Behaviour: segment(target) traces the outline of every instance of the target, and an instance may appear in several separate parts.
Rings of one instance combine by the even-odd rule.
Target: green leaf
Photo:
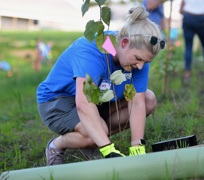
[[[103,35],[104,30],[104,26],[102,22],[100,21],[95,22],[97,23],[98,27],[97,32],[97,36],[101,35],[102,33]]]
[[[94,20],[90,20],[86,25],[86,30],[85,28],[84,36],[91,42],[94,40],[96,35],[98,35],[102,34],[104,30],[104,26],[102,22],[100,21],[95,22]]]
[[[116,70],[118,71],[115,71],[111,74],[110,79],[112,82],[113,83],[117,85],[119,85],[123,82],[126,81],[126,77],[125,74],[123,74],[121,70]]]
[[[94,84],[92,84],[91,87],[90,91],[91,89],[90,94],[90,101],[88,101],[98,105],[99,104],[99,100],[101,92],[99,88]]]
[[[102,46],[104,42],[104,39],[105,35],[103,33],[99,35],[96,37],[96,44],[99,50],[103,53],[105,53],[104,48],[103,50]]]
[[[98,28],[98,24],[95,22],[93,21],[95,20],[90,20],[86,25],[86,30],[85,28],[84,36],[91,42],[94,40],[95,36],[96,33]]]
[[[116,48],[116,37],[113,35],[109,35],[109,36],[114,47]]]
[[[89,74],[86,74],[86,82],[91,83],[92,83],[92,80]]]
[[[94,84],[93,83],[91,78],[89,74],[86,74],[86,81],[85,79],[84,84],[83,91],[87,98],[88,102],[91,102],[98,105],[99,104],[99,100],[101,95],[101,91],[100,91],[99,87],[98,87]]]
[[[131,84],[126,84],[125,87],[124,96],[127,101],[128,101],[132,100],[136,93],[136,91],[133,85]]]
[[[87,92],[89,92],[91,87],[92,81],[91,76],[90,78],[89,74],[86,74],[86,79],[84,83],[83,91],[85,95],[89,93]]]
[[[110,25],[111,13],[111,9],[108,7],[102,7],[102,13],[101,17],[104,22],[105,23],[109,26]]]
[[[105,102],[107,102],[111,100],[114,96],[114,94],[112,90],[106,89],[105,91],[101,93],[100,99],[100,103]]]
[[[106,89],[105,91],[101,91],[99,87],[94,84],[93,83],[91,78],[89,74],[86,74],[86,81],[85,79],[84,84],[83,91],[89,103],[90,102],[91,102],[98,105],[104,103],[102,102],[107,102],[111,100],[114,96],[114,94],[112,90]]]
[[[95,0],[95,3],[96,1],[98,5],[101,6],[107,1],[105,0]]]
[[[115,48],[116,46],[116,40],[115,36],[111,35],[106,35],[103,33],[99,35],[97,35],[96,40],[96,44],[99,50],[103,53],[105,53],[105,51],[102,47],[103,44],[107,36],[109,36]]]
[[[82,14],[83,17],[84,15],[89,9],[90,0],[85,0],[86,1],[82,4],[81,8]]]

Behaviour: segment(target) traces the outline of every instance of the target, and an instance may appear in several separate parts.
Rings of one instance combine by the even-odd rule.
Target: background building
[[[0,30],[25,30],[29,31],[47,29],[61,30],[72,31],[84,31],[86,24],[89,20],[98,20],[100,16],[99,13],[99,7],[97,6],[90,7],[89,11],[82,17],[81,6],[83,4],[83,0],[0,0]],[[113,2],[109,6],[112,12],[112,17],[111,21],[110,28],[114,30],[119,28],[123,24],[122,22],[124,21],[129,9],[134,6],[134,2],[128,1],[128,0],[121,2],[121,0],[109,0],[109,2]],[[170,7],[169,6],[168,1],[165,5],[165,16],[168,17]],[[174,0],[173,7],[177,11],[176,7],[178,7],[180,0]],[[173,12],[173,19],[178,17]],[[181,20],[178,19],[178,24]],[[95,2],[94,0],[90,1]]]
[[[75,0],[71,2],[64,0],[0,0],[0,30],[27,30],[29,31],[43,29],[51,29],[68,30],[72,31],[73,30],[80,30],[84,28],[86,22],[87,22],[86,18],[82,16],[80,8],[83,1],[81,0]]]

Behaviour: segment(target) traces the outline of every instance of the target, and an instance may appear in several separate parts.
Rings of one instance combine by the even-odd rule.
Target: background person
[[[3,60],[1,61],[0,59],[0,70],[6,71],[7,72],[7,76],[10,77],[14,74],[13,73],[11,70],[11,66],[7,61]]]
[[[164,41],[160,40],[161,34],[157,25],[148,19],[148,13],[142,5],[138,3],[134,8],[129,11],[129,17],[124,25],[119,32],[113,31],[104,32],[107,34],[116,36],[117,45],[116,48],[116,55],[106,54],[99,51],[94,40],[91,44],[85,37],[81,37],[74,42],[61,54],[45,80],[38,85],[37,94],[38,108],[41,119],[48,128],[59,135],[58,137],[50,140],[47,145],[46,150],[47,165],[63,164],[64,151],[68,148],[85,150],[87,147],[90,153],[94,149],[98,149],[104,158],[125,156],[120,151],[116,149],[114,143],[110,140],[109,136],[120,131],[119,122],[122,130],[130,127],[131,133],[131,145],[129,148],[129,155],[136,155],[145,154],[144,128],[145,130],[146,117],[154,111],[156,107],[156,98],[153,92],[147,89],[148,85],[148,80],[149,64],[155,56],[165,46]],[[83,91],[84,83],[87,73],[91,76],[93,83],[100,88],[101,82],[110,82],[108,70],[112,73],[119,69],[127,75],[128,79],[120,85],[115,86],[116,95],[119,102],[119,120],[115,105],[115,97],[111,101],[97,106],[97,105],[88,101]],[[131,101],[126,101],[123,94],[126,84],[133,84],[137,92]],[[110,70],[107,64],[107,56],[110,63]],[[109,88],[113,89],[113,85],[110,84]]]
[[[46,49],[47,51],[45,59],[44,57],[44,61],[45,61],[47,65],[51,65],[52,60],[53,58],[52,51],[53,43],[54,42],[50,41],[46,44]]]
[[[164,31],[165,29],[165,21],[164,14],[163,1],[161,0],[143,0],[142,3],[145,7],[146,9],[149,13],[149,19],[154,22],[160,27],[161,31]]]
[[[34,67],[36,71],[40,71],[42,66],[43,61],[47,61],[46,60],[49,54],[48,48],[46,47],[45,43],[40,40],[41,39],[36,39],[36,59],[34,63]]]
[[[201,42],[203,53],[204,51],[204,30],[203,32],[204,24],[204,9],[203,0],[195,0],[197,1],[191,0],[182,0],[180,9],[180,13],[183,14],[183,18],[182,23],[183,33],[185,44],[185,50],[184,54],[185,64],[185,68],[184,81],[186,82],[190,79],[191,75],[191,68],[193,52],[193,40],[195,35],[197,34]]]

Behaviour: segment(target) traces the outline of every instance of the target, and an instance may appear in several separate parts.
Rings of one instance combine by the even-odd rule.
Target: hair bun
[[[136,21],[144,20],[144,19],[148,18],[149,13],[148,13],[143,5],[139,3],[136,3],[135,7],[132,7],[129,11],[129,18],[128,18],[130,22],[133,21],[133,22]]]
[[[132,14],[135,8],[133,7],[129,10],[129,14]]]

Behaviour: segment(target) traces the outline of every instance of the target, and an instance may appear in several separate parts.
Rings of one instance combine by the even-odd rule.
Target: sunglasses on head
[[[130,36],[139,36],[150,37],[150,44],[154,46],[155,45],[158,43],[160,43],[160,48],[163,49],[164,49],[165,45],[165,41],[163,40],[161,40],[155,36],[147,35],[137,34],[132,35]]]

